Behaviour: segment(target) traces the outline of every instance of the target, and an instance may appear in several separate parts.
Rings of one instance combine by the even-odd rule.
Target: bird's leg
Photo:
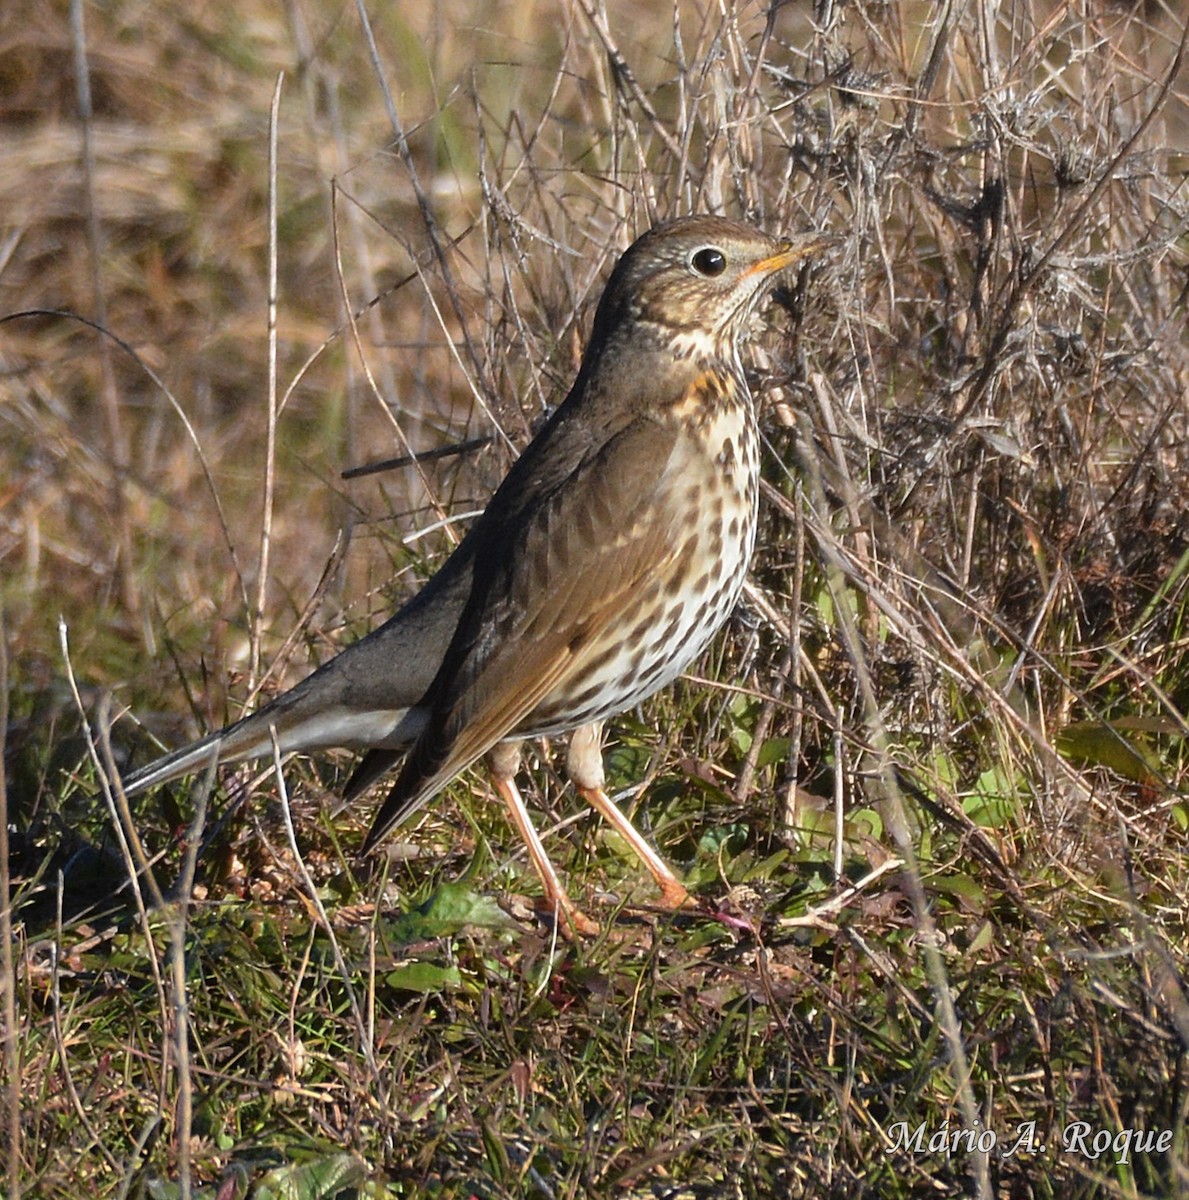
[[[604,768],[601,750],[602,722],[596,722],[578,728],[571,734],[567,759],[567,773],[584,799],[604,817],[628,843],[650,872],[661,891],[661,903],[665,908],[677,909],[692,903],[691,895],[672,870],[606,794]]]
[[[543,886],[545,899],[549,907],[561,917],[561,926],[568,936],[597,936],[600,931],[599,926],[575,906],[564,889],[533,824],[515,782],[515,776],[520,760],[519,743],[499,743],[487,756],[495,787],[506,805],[514,825],[525,844]]]

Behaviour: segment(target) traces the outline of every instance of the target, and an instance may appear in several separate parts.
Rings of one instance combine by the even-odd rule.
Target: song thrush
[[[344,794],[349,801],[408,753],[364,843],[365,851],[477,759],[488,754],[493,778],[541,876],[546,900],[574,931],[592,928],[559,882],[515,786],[519,739],[573,730],[568,770],[584,797],[627,839],[660,885],[665,904],[676,907],[689,900],[685,887],[604,793],[598,724],[674,680],[700,652],[731,612],[744,581],[755,538],[759,469],[758,426],[738,351],[750,317],[781,271],[833,240],[815,232],[777,241],[748,224],[699,215],[663,223],[642,236],[621,256],[599,303],[589,344],[571,392],[512,467],[481,516],[437,574],[387,622],[252,715],[130,775],[125,787],[136,792],[209,763],[270,755],[273,729],[282,751],[331,746],[368,748]]]

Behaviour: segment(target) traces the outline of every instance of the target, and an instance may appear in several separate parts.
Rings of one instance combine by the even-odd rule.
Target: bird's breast
[[[648,517],[668,525],[671,551],[625,605],[619,616],[584,652],[584,667],[543,700],[519,735],[557,733],[628,709],[679,676],[705,647],[733,610],[747,573],[755,540],[759,457],[757,429],[751,402],[743,386],[733,387],[733,403],[718,402],[668,414],[680,423],[677,445],[657,494],[658,511]]]

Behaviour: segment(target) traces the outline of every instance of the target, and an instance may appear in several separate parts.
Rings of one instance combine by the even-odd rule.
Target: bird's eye
[[[697,251],[691,258],[691,264],[695,271],[706,277],[717,277],[725,271],[727,263],[725,255],[718,249],[713,247],[706,247]]]

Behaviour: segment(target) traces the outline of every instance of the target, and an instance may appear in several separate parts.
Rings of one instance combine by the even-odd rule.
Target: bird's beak
[[[837,236],[814,231],[785,239],[778,252],[755,263],[747,270],[746,274],[768,276],[779,272],[824,248],[838,243],[841,239]]]

